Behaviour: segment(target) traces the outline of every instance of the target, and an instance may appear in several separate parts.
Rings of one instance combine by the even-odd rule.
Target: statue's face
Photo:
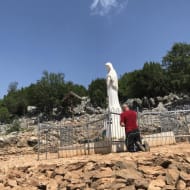
[[[106,68],[109,73],[110,69],[109,65],[106,65]]]
[[[108,61],[105,65],[108,72],[111,70],[112,66],[113,65],[109,62]]]

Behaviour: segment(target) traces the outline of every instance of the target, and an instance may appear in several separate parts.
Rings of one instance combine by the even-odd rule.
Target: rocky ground
[[[127,152],[119,153],[112,153],[104,155],[89,155],[77,156],[70,158],[57,158],[55,154],[48,155],[48,161],[44,157],[38,161],[37,156],[28,148],[20,148],[18,151],[13,148],[5,149],[0,149],[0,190],[7,190],[11,189],[20,190],[96,190],[147,190],[164,190],[183,189],[190,190],[190,144],[185,142],[177,144],[151,148],[150,152],[145,152],[131,153]]]

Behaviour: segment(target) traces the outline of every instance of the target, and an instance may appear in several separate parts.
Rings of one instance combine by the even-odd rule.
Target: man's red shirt
[[[126,111],[122,113],[121,112],[120,119],[120,123],[124,123],[125,125],[125,127],[126,133],[130,132],[136,129],[138,129],[137,120],[137,114],[136,112],[132,110],[127,110],[129,111]]]

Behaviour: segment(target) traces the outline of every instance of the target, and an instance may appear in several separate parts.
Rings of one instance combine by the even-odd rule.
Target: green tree
[[[99,78],[97,79],[92,81],[88,88],[88,91],[91,102],[93,106],[107,107],[106,106],[106,99],[107,95],[106,88],[107,90],[106,84],[106,80],[101,78]]]
[[[189,92],[190,84],[190,44],[182,43],[175,43],[172,47],[170,51],[163,57],[162,64],[163,67],[166,71],[169,78],[168,80],[170,83],[170,91],[177,93],[184,92]]]
[[[145,96],[149,97],[162,96],[167,95],[165,94],[169,93],[168,88],[168,79],[166,74],[159,63],[153,62],[146,62],[143,67],[142,71],[143,79],[145,84],[144,88],[146,89]]]
[[[21,90],[13,91],[9,91],[7,95],[5,96],[3,101],[5,106],[8,110],[10,114],[15,115],[21,116],[22,115],[26,112],[27,101],[25,95],[23,87]]]
[[[62,73],[57,73],[59,74],[53,73],[48,73],[48,71],[44,71],[43,74],[42,78],[35,84],[32,84],[27,91],[28,92],[27,95],[29,102],[30,106],[31,105],[37,106],[39,110],[49,115],[51,115],[52,111],[53,108],[56,107],[61,104],[61,100],[63,97],[65,93],[65,87],[64,74]]]
[[[9,85],[8,89],[8,93],[15,92],[17,91],[18,86],[18,82],[11,82]]]
[[[52,115],[52,112],[53,108],[57,108],[59,113],[64,114],[69,106],[70,106],[71,102],[67,101],[64,101],[64,97],[67,96],[70,91],[74,92],[80,96],[86,96],[87,94],[87,90],[81,85],[74,84],[73,82],[69,81],[70,82],[65,82],[63,73],[57,73],[59,74],[54,73],[50,73],[44,70],[42,78],[38,80],[36,84],[32,84],[26,89],[27,93],[28,105],[32,105],[37,107],[39,112],[42,112],[51,119]],[[73,102],[72,100],[72,104],[77,105],[75,104],[79,102]]]
[[[82,97],[83,96],[87,96],[87,90],[84,86],[76,84],[74,84],[74,83],[70,81],[66,83],[65,86],[67,92],[73,91],[74,92],[78,95]]]
[[[136,95],[136,89],[135,91],[137,82],[136,80],[137,76],[140,71],[137,70],[135,71],[123,74],[120,78],[119,81],[119,98],[121,102],[127,101],[126,100],[127,98],[138,97],[137,93]]]
[[[164,95],[168,93],[167,77],[166,76],[164,72],[164,71],[159,63],[151,62],[146,62],[141,70],[136,70],[132,72],[128,73],[125,73],[119,80],[119,93],[120,101],[126,101],[127,98],[132,98],[137,97],[141,98],[145,96],[150,97],[154,97],[160,95]]]

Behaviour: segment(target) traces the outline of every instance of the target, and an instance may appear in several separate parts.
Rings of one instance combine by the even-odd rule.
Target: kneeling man
[[[120,125],[123,127],[125,127],[126,140],[125,141],[127,149],[130,152],[145,151],[145,147],[141,144],[140,132],[137,123],[137,112],[131,110],[127,104],[123,104],[122,107],[123,112],[120,115]]]

